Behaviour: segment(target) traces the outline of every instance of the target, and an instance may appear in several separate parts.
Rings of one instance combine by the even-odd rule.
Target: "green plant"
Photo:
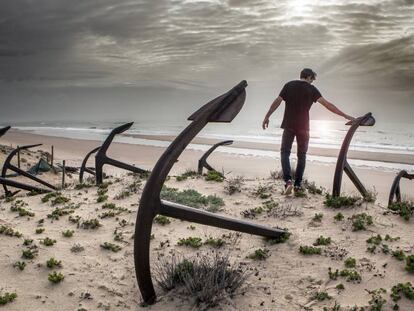
[[[86,229],[96,229],[100,227],[101,225],[98,219],[94,218],[95,219],[84,220],[80,225],[81,228]]]
[[[37,250],[33,250],[27,249],[28,250],[23,250],[22,253],[22,258],[27,259],[32,259],[36,257],[37,255]]]
[[[21,261],[18,261],[14,263],[13,266],[13,267],[17,268],[22,271],[25,269],[26,265],[26,263]]]
[[[79,244],[80,243],[75,243],[71,248],[70,250],[72,251],[70,252],[77,253],[84,251],[84,247]]]
[[[131,196],[131,192],[128,190],[124,190],[122,191],[116,195],[115,195],[114,199],[117,200],[121,200],[126,198],[130,196]]]
[[[350,207],[355,206],[355,204],[361,199],[358,197],[342,196],[338,196],[336,197],[329,194],[326,194],[325,200],[324,202],[325,206],[333,208]]]
[[[374,187],[374,189],[372,190],[368,190],[366,194],[363,196],[363,200],[364,202],[373,203],[376,201],[378,193],[377,192]]]
[[[104,242],[104,243],[100,245],[100,247],[107,250],[111,250],[113,252],[117,252],[121,250],[123,248],[118,245],[108,242]]]
[[[404,260],[406,256],[405,255],[403,251],[401,250],[394,250],[396,251],[392,251],[392,256],[396,258],[397,260],[402,261]]]
[[[258,249],[257,249],[246,257],[255,260],[263,260],[267,259],[270,255],[270,251],[268,249],[264,248],[265,249],[260,248]]]
[[[262,207],[254,207],[256,208],[251,208],[247,210],[242,211],[241,214],[242,215],[246,218],[250,218],[250,219],[254,218],[258,215],[262,214],[264,210],[263,209]]]
[[[270,244],[272,245],[274,244],[278,244],[286,242],[290,237],[291,235],[291,233],[286,230],[288,229],[283,229],[285,230],[281,235],[276,238],[272,238],[264,237],[264,240]]]
[[[324,292],[319,292],[315,293],[312,297],[313,300],[323,301],[328,299],[332,299],[332,298],[328,293],[323,291]]]
[[[332,238],[328,237],[327,238],[321,235],[322,236],[319,236],[313,244],[314,246],[329,245],[331,243],[331,239]]]
[[[85,188],[89,188],[93,187],[93,184],[81,183],[77,184],[76,183],[75,188],[76,190],[80,190]]]
[[[223,182],[224,178],[223,174],[217,171],[213,170],[209,170],[205,176],[205,180],[208,181]]]
[[[296,197],[303,198],[307,196],[306,193],[305,189],[301,188],[295,191],[294,192],[294,196]]]
[[[219,238],[208,237],[204,243],[205,245],[209,245],[215,248],[218,248],[222,247],[225,243],[225,241],[223,239]]]
[[[310,246],[300,246],[299,251],[302,254],[307,255],[311,255],[316,254],[320,255],[322,250],[321,248]]]
[[[44,232],[45,230],[45,228],[36,228],[35,232],[36,234],[40,234]]]
[[[74,213],[74,210],[69,207],[64,207],[62,208],[54,208],[56,209],[51,212],[53,213],[47,214],[48,219],[49,218],[58,220],[60,216],[68,215]]]
[[[352,257],[350,257],[346,259],[344,263],[345,265],[345,267],[350,268],[355,268],[356,266],[356,259]]]
[[[0,305],[5,305],[13,301],[17,298],[17,294],[15,293],[11,293],[7,292],[3,294],[5,295],[0,295]]]
[[[73,236],[74,232],[74,230],[64,230],[66,231],[62,231],[62,235],[65,237],[69,238]]]
[[[20,215],[19,216],[23,217],[27,216],[28,217],[32,217],[36,215],[32,212],[24,208],[24,206],[27,206],[28,204],[21,200],[16,200],[12,205],[11,203],[10,209],[12,212],[16,212]]]
[[[62,265],[60,260],[57,260],[53,257],[46,261],[46,263],[47,267],[52,269],[53,268],[57,267],[61,267]]]
[[[202,239],[198,237],[190,237],[186,238],[180,238],[177,244],[180,246],[188,246],[194,248],[198,248],[202,246]]]
[[[120,213],[118,212],[119,213],[115,213],[115,212],[111,210],[112,211],[109,211],[102,213],[99,215],[98,214],[99,219],[100,217],[101,219],[114,217]]]
[[[244,178],[241,176],[235,176],[237,177],[229,178],[226,180],[226,184],[224,187],[225,192],[229,195],[231,195],[237,192],[241,192],[241,189],[244,183]]]
[[[410,300],[414,300],[414,289],[409,281],[406,283],[399,283],[396,285],[392,287],[391,291],[391,295],[390,295],[393,301],[396,302],[401,299],[401,294],[404,294],[405,297]]]
[[[51,239],[48,237],[47,237],[40,242],[46,246],[53,246],[56,242],[56,240],[52,239]]]
[[[108,199],[108,195],[104,194],[100,194],[102,195],[98,195],[96,202],[99,203],[101,203],[107,200]]]
[[[345,286],[341,283],[335,286],[337,287],[334,287],[338,290],[344,290],[345,288]]]
[[[178,181],[182,181],[187,179],[188,178],[196,177],[199,174],[196,171],[192,170],[186,170],[183,174],[176,176],[176,180]]]
[[[352,215],[351,219],[352,221],[353,231],[355,231],[366,230],[366,226],[374,224],[373,223],[372,216],[366,214],[366,213],[362,213],[360,214],[356,214]]]
[[[12,228],[4,225],[0,225],[0,234],[1,234],[12,237],[21,237],[22,235],[21,233],[16,230],[15,230]]]
[[[259,184],[254,190],[252,194],[255,196],[260,198],[261,199],[266,199],[270,197],[272,195],[268,192],[271,190],[270,187]]]
[[[338,221],[342,221],[344,219],[344,215],[342,213],[338,212],[334,217],[335,220]]]
[[[344,277],[346,277],[346,281],[351,282],[355,282],[353,281],[360,282],[362,278],[360,274],[355,270],[352,270],[344,269],[339,272],[339,276]]]
[[[165,216],[161,215],[156,215],[158,216],[154,217],[154,222],[164,226],[165,225],[170,224],[171,222],[169,218]]]
[[[315,213],[315,214],[312,220],[316,222],[321,222],[323,217],[323,213]]]
[[[42,197],[41,201],[44,203],[48,202],[51,198],[53,198],[61,194],[59,193],[61,192],[51,192]]]
[[[382,241],[382,239],[381,235],[377,234],[379,235],[373,236],[372,236],[368,239],[366,241],[367,243],[376,245],[380,245]]]
[[[27,246],[32,244],[33,243],[33,239],[25,239],[23,243],[23,245]]]
[[[62,273],[58,273],[55,271],[51,273],[48,276],[48,280],[52,283],[56,284],[59,283],[64,280],[64,275]]]
[[[60,204],[66,203],[70,201],[70,199],[61,195],[56,196],[54,199],[51,200],[51,205],[54,206]]]
[[[388,208],[389,209],[396,213],[400,216],[404,218],[404,220],[408,221],[411,217],[413,214],[414,206],[413,202],[407,201],[402,201],[400,202],[394,202],[389,205]]]
[[[387,301],[382,297],[382,294],[386,293],[386,290],[382,288],[378,289],[376,289],[371,291],[367,291],[371,294],[371,300],[368,302],[371,307],[370,310],[373,311],[381,311],[383,306],[385,305]]]
[[[315,183],[316,182],[310,182],[306,180],[305,179],[304,184],[303,182],[304,186],[308,191],[311,194],[315,194],[322,195],[324,190],[322,187],[318,187]]]
[[[413,273],[414,273],[414,255],[408,255],[410,256],[406,256],[405,261],[406,259],[406,266],[405,268],[408,272]]]

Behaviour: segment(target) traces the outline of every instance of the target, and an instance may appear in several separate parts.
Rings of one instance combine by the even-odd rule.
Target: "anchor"
[[[371,113],[368,113],[363,116],[355,119],[355,120],[347,122],[346,125],[351,125],[344,139],[337,161],[333,184],[333,189],[332,196],[336,197],[340,196],[342,178],[344,170],[348,176],[363,197],[367,197],[368,193],[364,186],[359,179],[355,173],[352,169],[347,160],[347,153],[352,139],[354,134],[359,126],[372,126],[375,124],[375,120]]]
[[[19,190],[14,192],[9,191],[7,185],[19,188],[25,190],[39,192],[50,192],[50,190],[38,188],[30,185],[14,181],[8,180],[6,179],[7,175],[7,169],[13,171],[19,175],[21,175],[54,190],[58,190],[56,187],[29,173],[15,166],[11,163],[12,158],[22,150],[26,150],[35,147],[43,145],[41,144],[35,144],[31,145],[27,145],[19,147],[13,150],[7,157],[3,165],[0,182],[3,186],[6,196],[13,196],[20,191]]]
[[[107,156],[106,153],[115,136],[124,132],[132,126],[134,122],[130,122],[113,129],[105,140],[101,146],[94,149],[87,154],[82,163],[79,178],[81,184],[83,180],[84,171],[96,176],[96,184],[102,184],[103,180],[103,166],[106,164],[110,165],[139,174],[147,173],[147,171],[137,167],[118,161]],[[86,164],[90,156],[96,152],[95,159],[95,170],[86,167]]]
[[[401,202],[401,198],[400,183],[401,178],[405,178],[410,180],[414,180],[414,174],[409,174],[407,171],[403,170],[398,173],[393,182],[391,187],[389,196],[388,205],[389,207],[393,202],[394,204],[394,197],[396,198],[396,202]]]
[[[221,146],[231,145],[233,142],[233,140],[227,140],[225,141],[224,141],[217,143],[207,150],[203,156],[199,159],[198,166],[198,174],[201,175],[202,175],[203,168],[205,168],[209,171],[217,171],[207,163],[207,159],[214,150]]]
[[[191,122],[174,140],[158,160],[147,181],[141,197],[135,225],[134,254],[134,259],[136,275],[141,294],[144,301],[149,304],[154,304],[156,297],[151,276],[149,246],[153,219],[157,214],[210,226],[252,234],[276,239],[286,233],[284,230],[271,228],[240,220],[203,211],[187,206],[166,201],[160,199],[160,192],[169,172],[180,155],[195,136],[210,122],[231,122],[241,109],[244,103],[246,95],[245,89],[247,85],[247,81],[242,81],[228,92],[214,99],[199,109],[188,118]]]

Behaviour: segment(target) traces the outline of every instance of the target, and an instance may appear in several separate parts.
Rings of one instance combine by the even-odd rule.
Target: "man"
[[[278,108],[282,101],[286,102],[283,121],[280,127],[284,129],[282,138],[281,149],[281,161],[283,176],[285,183],[285,194],[290,194],[293,188],[292,181],[290,161],[289,159],[292,145],[295,137],[297,142],[297,156],[298,160],[295,174],[294,191],[300,191],[304,171],[306,162],[306,154],[308,149],[309,137],[309,110],[314,102],[318,102],[330,111],[349,120],[354,120],[354,118],[344,113],[331,103],[322,97],[319,91],[312,83],[316,78],[316,74],[312,69],[306,68],[300,72],[300,80],[291,81],[285,84],[278,97],[275,99],[265,117],[262,124],[263,129],[267,128],[269,124],[269,118],[276,109]]]

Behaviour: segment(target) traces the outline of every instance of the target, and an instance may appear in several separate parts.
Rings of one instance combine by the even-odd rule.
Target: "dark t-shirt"
[[[313,103],[317,101],[322,95],[316,87],[305,81],[299,80],[294,80],[285,84],[279,95],[286,102],[283,121],[280,128],[303,131],[304,130],[309,130],[309,111]]]

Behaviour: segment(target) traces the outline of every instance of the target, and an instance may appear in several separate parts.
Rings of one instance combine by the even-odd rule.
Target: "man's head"
[[[308,82],[308,83],[312,83],[316,78],[317,74],[311,69],[309,68],[305,68],[301,71],[300,75],[300,79],[302,79]]]

